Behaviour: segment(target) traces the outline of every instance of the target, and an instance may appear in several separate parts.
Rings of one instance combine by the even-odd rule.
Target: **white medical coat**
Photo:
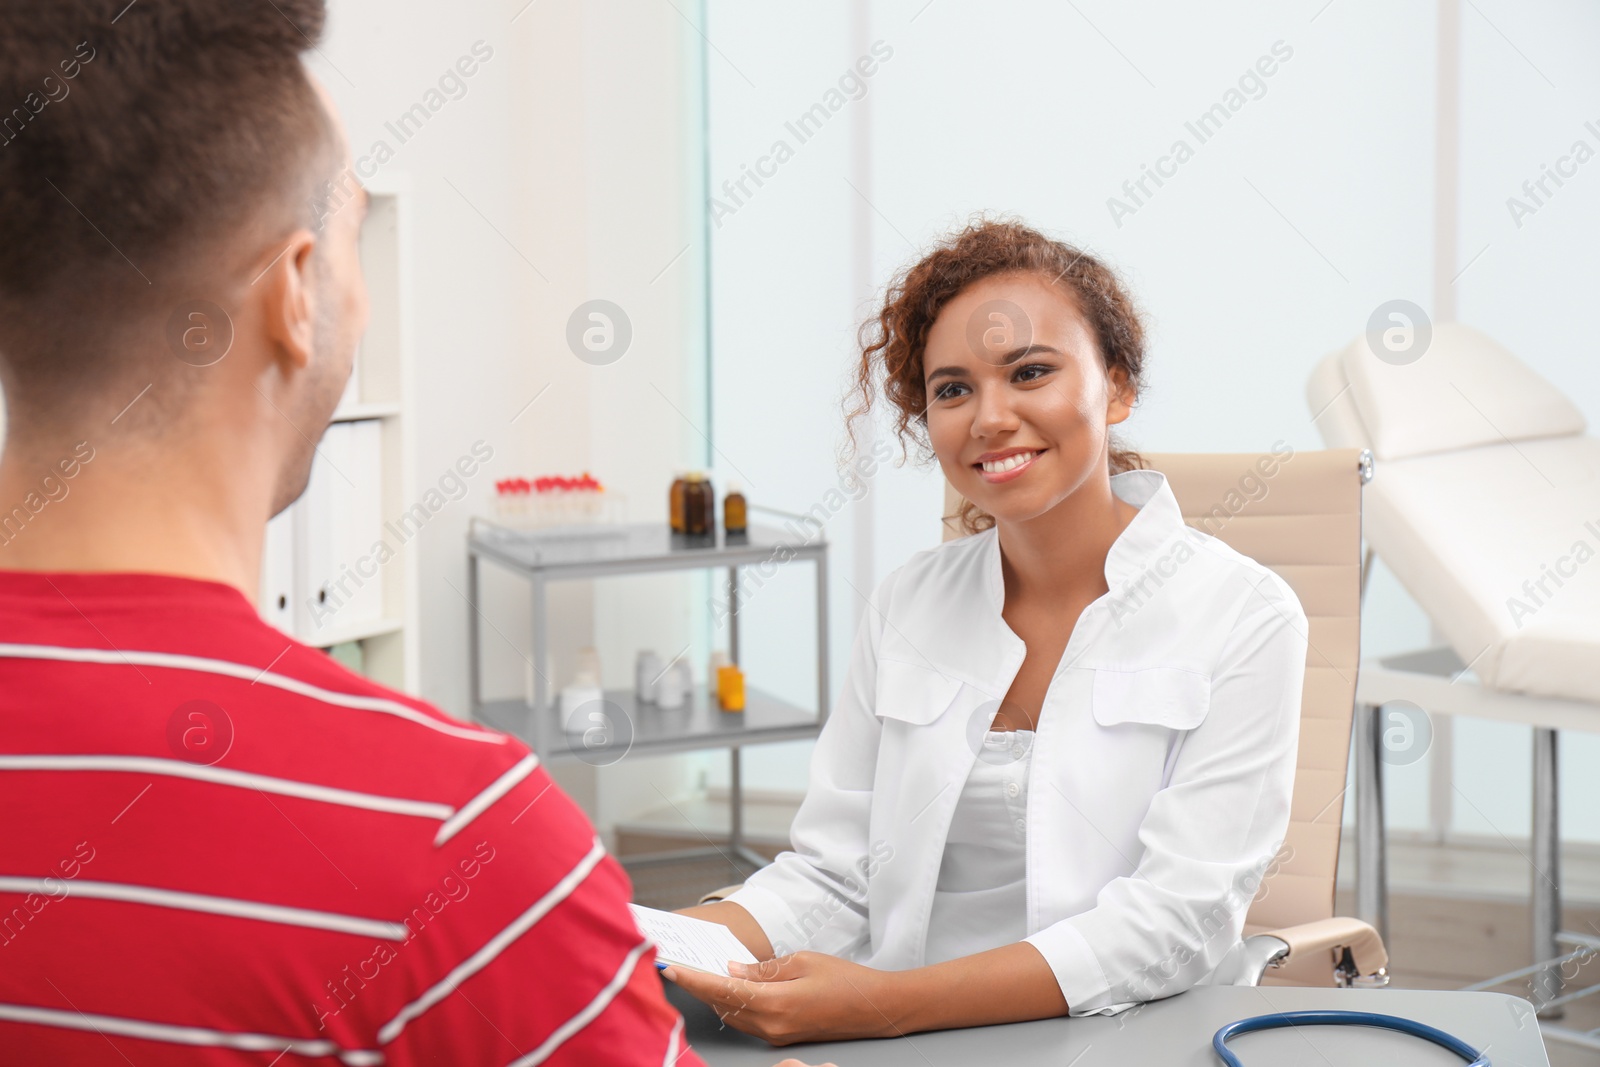
[[[1271,570],[1186,524],[1163,474],[1137,469],[1111,477],[1112,491],[1141,510],[1110,547],[1105,569],[1109,589],[1078,620],[1043,701],[1032,756],[1026,827],[1027,939],[1047,960],[1073,1015],[1109,1014],[1201,984],[1241,938],[1246,910],[1284,838],[1289,818],[1308,637],[1308,621],[1293,590]],[[990,721],[1024,660],[1025,645],[1003,620],[1004,592],[997,529],[921,550],[875,588],[855,639],[842,691],[813,751],[807,792],[792,826],[792,847],[730,897],[753,916],[780,954],[809,948],[885,970],[922,966],[931,903],[951,817]]]

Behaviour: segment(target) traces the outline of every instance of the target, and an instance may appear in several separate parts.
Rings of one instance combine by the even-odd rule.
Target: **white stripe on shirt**
[[[485,743],[502,744],[508,739],[505,735],[464,725],[459,727],[438,720],[406,705],[388,699],[336,692],[291,677],[228,661],[164,652],[105,650],[77,647],[0,643],[0,658],[35,659],[69,662],[144,666],[201,672],[248,680],[255,684],[263,684],[339,707],[388,714],[457,738]]]
[[[474,819],[529,775],[538,765],[538,758],[530,753],[447,819],[437,832],[434,842],[435,847],[441,846],[457,834]]]
[[[672,1067],[683,1054],[680,1050],[680,1040],[684,1030],[684,1018],[679,1015],[671,1032],[668,1047],[661,1067]]]
[[[561,880],[520,916],[418,998],[406,1006],[378,1031],[378,1043],[385,1045],[393,1041],[407,1025],[457,989],[460,984],[486,967],[510,945],[578,887],[606,855],[602,842],[596,837],[590,850]]]
[[[365,793],[311,783],[165,758],[130,756],[50,754],[46,755],[0,755],[0,771],[101,771],[164,775],[265,792],[374,811],[444,820],[453,816],[455,809],[446,804]]]
[[[638,961],[647,950],[653,947],[653,942],[647,938],[636,946],[627,956],[614,976],[586,1007],[557,1029],[540,1047],[513,1062],[507,1067],[534,1067],[543,1062],[563,1044],[602,1013],[630,979]]]
[[[335,1055],[352,1067],[385,1063],[383,1053],[373,1050],[346,1050],[327,1039],[297,1039],[272,1035],[176,1025],[98,1014],[88,1014],[34,1006],[0,1003],[0,1020],[119,1035],[193,1046],[214,1046],[246,1051],[285,1051],[309,1058],[320,1058]]]
[[[295,907],[125,883],[0,875],[0,891],[21,894],[36,893],[54,896],[65,886],[68,897],[109,900],[215,914],[400,941],[407,939],[408,931],[405,924]]]

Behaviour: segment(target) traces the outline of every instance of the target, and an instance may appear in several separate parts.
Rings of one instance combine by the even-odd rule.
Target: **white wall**
[[[448,100],[382,169],[379,180],[405,186],[411,195],[417,484],[426,487],[480,437],[494,448],[493,460],[472,481],[469,495],[434,517],[419,536],[422,695],[458,716],[467,714],[465,536],[469,515],[488,514],[495,478],[587,470],[627,497],[632,519],[664,521],[669,472],[703,457],[703,243],[699,210],[699,38],[670,5],[472,0],[445,5],[377,0],[332,0],[328,38],[310,62],[339,102],[359,157],[377,140],[398,141],[387,128],[479,41],[494,52],[466,82],[465,96]],[[591,643],[601,648],[607,684],[627,684],[634,648],[650,643],[671,653],[689,636],[697,611],[692,579],[663,579],[641,592],[622,583],[572,583],[553,590],[557,687],[569,677],[573,650]],[[686,788],[695,763],[682,759],[638,762],[597,774],[581,764],[560,765],[556,776],[601,823]],[[485,652],[489,695],[522,695],[530,645],[529,598],[519,581],[486,567]],[[621,304],[633,326],[632,346],[618,363],[597,367],[578,360],[564,341],[568,316],[593,297]]]
[[[1213,6],[1021,3],[999,7],[968,0],[874,0],[864,29],[844,2],[777,9],[710,0],[712,188],[756,159],[872,39],[889,43],[894,58],[773,178],[713,232],[714,438],[779,507],[804,506],[832,482],[841,375],[856,357],[851,328],[871,307],[853,272],[864,255],[874,286],[976,210],[1011,212],[1093,251],[1118,267],[1144,309],[1151,336],[1146,394],[1123,439],[1147,450],[1255,451],[1283,438],[1300,450],[1322,447],[1303,393],[1313,362],[1358,333],[1379,303],[1401,297],[1432,305],[1435,14],[1432,6],[1353,2]],[[1591,163],[1521,231],[1513,229],[1503,199],[1581,135],[1584,118],[1600,119],[1600,78],[1589,58],[1598,16],[1575,2],[1516,5],[1503,2],[1464,5],[1461,263],[1490,246],[1458,283],[1459,317],[1495,335],[1574,397],[1599,424],[1600,370],[1581,345],[1584,308],[1600,267],[1585,246],[1600,208],[1600,162]],[[863,593],[913,552],[938,540],[939,471],[891,470],[829,526],[835,549],[833,663],[841,671]],[[1486,816],[1454,820],[1458,831],[1526,834],[1529,784],[1523,732],[1466,722],[1457,729],[1456,775]],[[1425,644],[1429,621],[1381,565],[1372,578],[1363,636],[1367,655]],[[772,597],[769,643],[751,667],[802,694],[803,665],[783,644],[805,636],[804,599]],[[1600,758],[1600,744],[1566,739],[1568,837],[1600,839],[1600,795],[1582,768]],[[1204,144],[1187,128],[1280,41],[1276,70]],[[1390,771],[1390,820],[1401,829],[1427,826],[1428,763]],[[747,756],[767,785],[803,788],[807,747],[779,746]],[[1139,204],[1122,191],[1184,138],[1194,155]],[[1136,208],[1118,220],[1106,203],[1113,196]],[[852,143],[852,124],[866,135],[865,159]]]

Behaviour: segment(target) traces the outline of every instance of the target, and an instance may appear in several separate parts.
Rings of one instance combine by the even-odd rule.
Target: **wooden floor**
[[[1478,899],[1455,888],[1418,892],[1418,879],[1399,878],[1390,899],[1390,974],[1394,988],[1456,989],[1523,966],[1531,959],[1528,905],[1513,892],[1498,893],[1491,899]],[[749,873],[748,866],[716,858],[634,867],[629,870],[638,904],[665,909],[690,906],[705,892],[741,881]],[[706,846],[705,838],[680,838],[634,832],[619,834],[617,852],[623,856],[670,848]],[[1552,1040],[1546,1042],[1552,1067],[1600,1067],[1600,1053]],[[1600,995],[1570,1004],[1559,1025],[1578,1030],[1600,1029]],[[1565,928],[1600,937],[1600,906],[1585,902],[1565,908]],[[1396,873],[1426,866],[1431,876],[1449,878],[1448,859],[1407,857],[1402,846]],[[1600,983],[1600,958],[1574,970],[1565,988],[1568,992]],[[1474,877],[1495,885],[1491,862],[1477,856]],[[1527,997],[1531,989],[1524,978],[1495,988],[1499,991]],[[1349,892],[1340,892],[1336,902],[1342,915],[1353,913]],[[779,846],[754,844],[755,851],[774,855]]]

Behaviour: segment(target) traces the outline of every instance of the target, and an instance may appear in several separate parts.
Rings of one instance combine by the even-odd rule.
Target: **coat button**
[[[1012,782],[1007,785],[1006,789],[1007,795],[1014,798],[1018,796],[1020,792],[1019,784]]]
[[[1015,825],[1018,832],[1025,832],[1025,821],[1022,819],[1016,819]]]

